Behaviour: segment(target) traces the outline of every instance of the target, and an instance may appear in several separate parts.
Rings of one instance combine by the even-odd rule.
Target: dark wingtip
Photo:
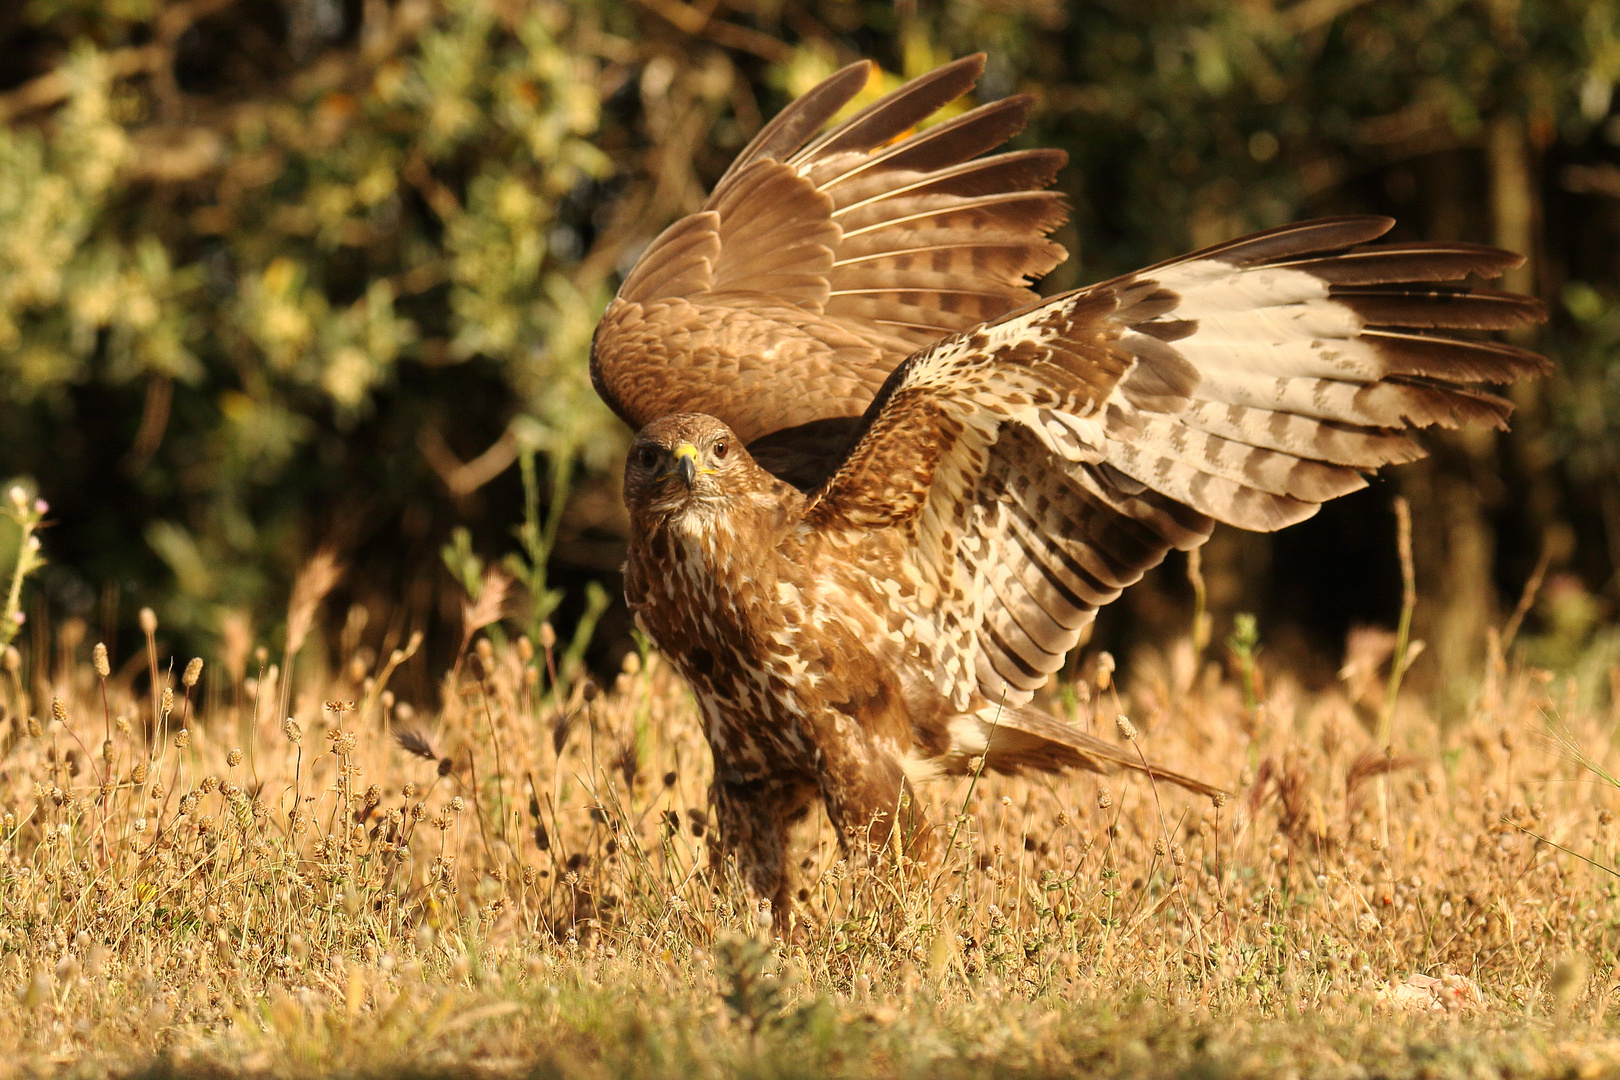
[[[819,129],[860,92],[878,69],[873,60],[861,59],[838,70],[798,97],[762,128],[730,165],[713,190],[719,191],[743,168],[762,157],[782,160],[801,148]]]
[[[880,69],[876,62],[867,58],[862,58],[838,70],[832,75],[827,77],[819,86],[825,86],[829,84],[842,85],[846,79],[853,81],[858,72],[860,81],[856,86],[856,94]]]
[[[985,73],[985,62],[991,58],[986,52],[970,52],[964,57],[959,57],[948,63],[943,63],[937,68],[930,68],[914,78],[921,79],[937,78],[955,73],[963,68],[971,68],[974,73],[974,83],[978,82],[978,75]],[[915,79],[906,79],[907,83],[914,83]]]
[[[1215,259],[1241,268],[1348,250],[1382,237],[1395,225],[1395,219],[1380,215],[1342,215],[1308,220],[1275,227],[1218,244],[1145,268],[1138,273],[1151,273],[1171,265],[1199,259]]]
[[[982,73],[986,58],[985,53],[977,53],[940,66],[909,80],[803,148],[799,154],[812,157],[849,150],[865,152],[888,140],[971,90]]]

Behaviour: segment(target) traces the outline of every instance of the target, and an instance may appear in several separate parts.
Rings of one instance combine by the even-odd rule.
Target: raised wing
[[[664,414],[693,411],[716,415],[748,442],[763,465],[802,484],[819,483],[841,459],[860,417],[890,371],[915,350],[1028,304],[1036,297],[1026,286],[1065,258],[1063,248],[1045,237],[1067,217],[1061,197],[1045,190],[1066,158],[1061,151],[1038,150],[983,156],[1022,128],[1030,99],[1013,96],[916,133],[914,126],[971,89],[984,64],[981,54],[952,63],[914,80],[829,131],[817,133],[866,83],[873,69],[866,61],[845,68],[791,104],[757,135],[722,178],[701,211],[678,221],[653,242],[623,283],[599,326],[592,354],[592,379],[603,398],[634,429]]]
[[[1544,358],[1512,346],[1456,332],[1505,330],[1542,319],[1540,304],[1520,296],[1453,284],[1471,272],[1491,277],[1523,260],[1512,253],[1473,245],[1428,243],[1358,247],[1388,231],[1390,219],[1359,217],[1308,222],[1262,233],[1058,298],[949,339],[898,368],[868,412],[863,436],[811,507],[809,524],[835,533],[898,526],[908,530],[910,560],[925,586],[916,621],[936,658],[935,685],[964,710],[975,696],[1019,706],[1058,669],[1095,613],[1174,548],[1190,549],[1205,541],[1216,520],[1252,530],[1274,530],[1311,516],[1322,502],[1364,486],[1366,471],[1423,456],[1411,429],[1479,422],[1504,427],[1511,404],[1469,384],[1504,383],[1548,368]]]

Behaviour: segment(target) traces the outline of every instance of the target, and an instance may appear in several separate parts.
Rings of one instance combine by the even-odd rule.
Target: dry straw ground
[[[925,792],[949,855],[929,867],[842,863],[825,822],[804,830],[800,932],[777,946],[734,878],[710,874],[705,806],[708,757],[689,697],[668,667],[649,655],[601,690],[566,671],[556,642],[507,641],[491,626],[443,679],[445,709],[424,716],[389,689],[419,658],[411,640],[381,639],[356,612],[328,638],[339,667],[317,672],[312,617],[337,568],[313,564],[290,611],[289,650],[267,654],[238,625],[208,665],[165,656],[155,619],[130,655],[105,655],[76,623],[5,653],[0,678],[0,1022],[0,1073],[670,1075],[1240,1075],[1591,1076],[1620,1069],[1614,1033],[1616,969],[1615,785],[1602,775],[1616,714],[1583,707],[1572,683],[1501,659],[1488,665],[1473,715],[1445,733],[1410,695],[1391,711],[1394,755],[1375,748],[1389,635],[1358,637],[1340,687],[1308,694],[1282,673],[1196,654],[1186,639],[1139,661],[1125,690],[1094,655],[1058,707],[1112,738],[1128,714],[1145,753],[1233,788],[1223,806],[1128,777],[983,778]]]

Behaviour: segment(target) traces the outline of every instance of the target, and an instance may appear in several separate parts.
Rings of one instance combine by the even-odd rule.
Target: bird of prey
[[[835,126],[828,123],[869,81],[868,63],[846,67],[789,105],[740,153],[702,208],[660,234],[625,279],[595,334],[591,374],[601,396],[637,432],[623,486],[632,524],[625,593],[637,623],[694,689],[714,759],[713,800],[720,841],[784,927],[789,913],[788,831],[820,800],[847,848],[887,842],[916,780],[970,772],[1132,767],[1195,790],[1214,790],[1047,715],[1032,702],[1096,613],[1172,550],[1196,549],[1217,523],[1273,531],[1311,516],[1323,502],[1364,486],[1373,469],[1422,456],[1413,428],[1506,423],[1509,402],[1477,387],[1545,370],[1542,357],[1477,333],[1522,327],[1543,317],[1536,301],[1463,282],[1520,264],[1519,255],[1466,243],[1371,244],[1393,224],[1383,217],[1339,217],[1277,228],[1044,300],[1028,288],[1066,255],[1047,235],[1066,218],[1065,203],[1046,188],[1066,159],[1056,150],[989,153],[1022,127],[1029,99],[1008,97],[926,128],[917,124],[971,89],[984,63],[978,55],[933,70]]]

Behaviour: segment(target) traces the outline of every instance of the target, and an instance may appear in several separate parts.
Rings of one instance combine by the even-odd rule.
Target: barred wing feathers
[[[897,368],[867,413],[861,440],[812,504],[808,524],[858,543],[862,530],[897,526],[907,530],[910,572],[926,584],[917,615],[938,690],[965,712],[989,702],[1021,707],[1060,665],[1096,612],[1174,549],[1202,544],[1216,522],[1272,531],[1311,516],[1325,501],[1366,485],[1366,472],[1423,455],[1412,429],[1477,422],[1504,425],[1510,403],[1470,384],[1507,382],[1547,368],[1541,356],[1456,332],[1508,329],[1541,319],[1540,305],[1523,297],[1457,284],[1466,274],[1494,275],[1520,261],[1510,253],[1470,245],[1425,243],[1361,247],[1390,228],[1388,218],[1326,219],[1277,229],[1053,299],[946,340]]]
[[[1046,189],[1066,159],[1060,150],[1020,151],[984,156],[1022,128],[1030,100],[1020,96],[993,102],[919,132],[913,127],[971,89],[985,62],[977,55],[937,68],[824,132],[829,121],[866,83],[873,68],[863,61],[838,72],[783,110],[740,154],[700,211],[678,221],[655,240],[624,281],[598,330],[592,357],[593,380],[605,400],[634,428],[669,413],[696,411],[719,417],[751,445],[766,468],[824,479],[847,449],[849,434],[891,370],[917,349],[1026,305],[1036,298],[1027,285],[1061,261],[1066,253],[1046,236],[1067,217],[1061,197]],[[832,421],[834,438],[816,441],[797,429]],[[794,467],[791,450],[814,459]]]

